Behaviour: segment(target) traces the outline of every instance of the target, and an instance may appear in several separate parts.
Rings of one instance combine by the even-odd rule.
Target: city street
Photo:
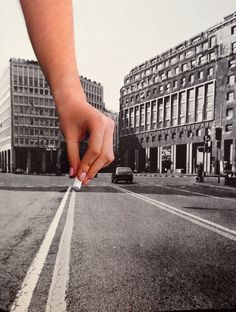
[[[135,176],[133,184],[112,184],[109,174],[99,174],[88,187],[76,193],[70,188],[74,181],[65,176],[34,176],[6,174],[0,173],[0,311],[31,312],[122,312],[151,311],[210,310],[227,309],[236,311],[236,189],[229,190],[195,184],[195,177],[179,177]]]

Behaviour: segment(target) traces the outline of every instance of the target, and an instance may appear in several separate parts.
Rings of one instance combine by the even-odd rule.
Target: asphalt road
[[[0,311],[58,312],[62,311],[75,312],[114,312],[199,310],[236,309],[236,266],[235,262],[236,248],[236,193],[217,189],[194,185],[194,178],[176,178],[136,177],[133,185],[120,184],[112,185],[108,176],[100,176],[92,182],[90,187],[82,189],[78,194],[68,188],[72,182],[68,177],[48,177],[0,175]]]

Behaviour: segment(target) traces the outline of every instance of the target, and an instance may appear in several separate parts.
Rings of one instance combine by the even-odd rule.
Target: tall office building
[[[59,123],[52,95],[39,65],[36,61],[31,61],[12,58],[9,62],[8,66],[3,72],[0,78],[0,167],[3,171],[12,172],[19,167],[28,173],[55,172],[59,169],[61,160],[61,150],[63,139],[59,129]],[[103,88],[100,83],[92,82],[88,78],[80,77],[86,95],[91,104],[101,111],[104,111],[103,92]]]
[[[157,56],[133,68],[125,78],[124,83],[120,91],[120,152],[123,157],[123,164],[128,165],[139,171],[147,170],[153,172],[179,171],[193,174],[200,163],[204,163],[204,170],[209,173],[215,173],[220,169],[235,170],[236,156],[236,41],[236,12],[224,18],[222,22]]]

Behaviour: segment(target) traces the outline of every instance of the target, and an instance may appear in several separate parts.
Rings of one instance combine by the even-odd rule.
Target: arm
[[[113,135],[114,123],[108,118],[87,103],[86,98],[80,83],[75,54],[73,24],[73,9],[71,0],[20,0],[24,15],[30,39],[36,55],[53,94],[59,116],[60,123],[60,127],[64,135],[67,145],[68,158],[71,166],[70,172],[71,176],[77,175],[81,180],[83,177],[83,184],[87,185],[90,181],[101,168],[109,164],[114,159],[113,150]],[[79,155],[79,143],[83,138],[86,131],[90,132],[89,146],[83,159],[80,162]]]

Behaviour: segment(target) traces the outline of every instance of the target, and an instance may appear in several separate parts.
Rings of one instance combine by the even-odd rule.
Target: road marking
[[[49,292],[47,303],[46,312],[66,312],[66,303],[65,299],[66,295],[69,278],[70,253],[71,242],[74,220],[75,198],[75,193],[72,189],[72,193],[67,214],[67,216],[63,232],[61,238],[60,242],[57,256],[54,269],[53,276]]]
[[[166,204],[150,198],[146,196],[127,190],[117,186],[112,186],[112,187],[117,189],[132,196],[147,202],[150,204],[154,205],[163,210],[167,211],[191,222],[200,226],[208,229],[225,237],[234,241],[236,241],[236,231],[225,227],[216,223],[210,221],[187,212],[181,210]]]
[[[174,187],[170,187],[164,186],[160,184],[154,184],[157,186],[162,188],[178,190],[178,191],[192,194],[197,195],[199,195],[212,198],[217,199],[219,199],[229,201],[235,202],[236,200],[236,199],[230,198],[220,197],[212,195],[210,195],[206,194],[193,191],[185,190],[178,188]]]
[[[69,187],[66,192],[63,198],[55,215],[53,220],[50,225],[46,235],[28,271],[19,291],[18,292],[15,300],[10,308],[10,312],[27,312],[32,298],[33,293],[44,265],[47,256],[58,225],[62,214],[65,207],[66,203],[71,187]]]

